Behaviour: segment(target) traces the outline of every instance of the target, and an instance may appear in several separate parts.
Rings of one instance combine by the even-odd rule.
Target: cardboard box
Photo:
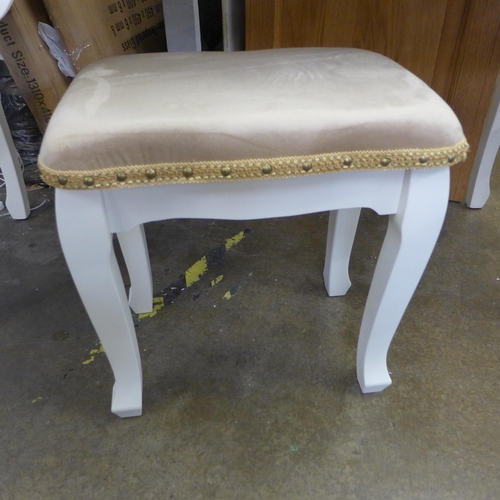
[[[16,0],[11,9],[0,22],[0,52],[12,76],[33,114],[42,132],[45,130],[56,106],[69,84],[70,80],[62,75],[59,70],[56,62],[38,35],[38,22],[50,22],[42,0]]]
[[[89,63],[110,56],[133,53],[166,51],[165,25],[163,15],[162,0],[43,0],[54,25],[59,31],[66,50],[70,56],[77,71]]]

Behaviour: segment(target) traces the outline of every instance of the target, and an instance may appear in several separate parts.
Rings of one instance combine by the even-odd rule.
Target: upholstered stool
[[[236,53],[191,53],[134,55],[108,59],[87,67],[77,76],[55,112],[43,142],[39,163],[44,181],[57,188],[56,203],[57,221],[61,242],[72,276],[107,354],[115,376],[112,411],[123,417],[141,415],[142,382],[140,358],[129,304],[137,314],[152,310],[152,281],[142,224],[149,221],[177,218],[255,219],[330,211],[324,279],[329,295],[343,295],[349,287],[348,261],[361,206],[390,216],[389,227],[380,255],[364,313],[358,347],[358,379],[363,392],[378,392],[392,383],[385,363],[390,342],[428,261],[440,231],[447,206],[449,186],[449,166],[464,159],[468,147],[459,122],[448,106],[424,83],[391,60],[377,54],[354,49],[287,49]],[[112,246],[112,234],[117,232],[132,282],[128,303]]]

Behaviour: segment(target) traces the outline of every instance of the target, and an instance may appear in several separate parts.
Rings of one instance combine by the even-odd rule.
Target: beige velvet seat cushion
[[[134,55],[110,58],[88,66],[78,74],[56,110],[44,139],[39,159],[42,177],[50,185],[72,189],[106,188],[153,183],[201,182],[304,175],[349,169],[392,169],[429,167],[453,164],[464,159],[468,147],[459,121],[445,102],[423,82],[393,61],[378,54],[355,49],[305,48],[225,53],[175,53]]]

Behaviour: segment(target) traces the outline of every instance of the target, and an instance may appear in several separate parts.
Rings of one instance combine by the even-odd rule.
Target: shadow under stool
[[[106,59],[85,67],[76,77],[55,112],[43,142],[39,163],[43,181],[55,187],[57,224],[63,251],[81,298],[104,347],[115,377],[111,411],[124,418],[142,414],[142,380],[141,363],[131,312],[142,313],[152,311],[152,277],[142,223],[175,218],[256,219],[306,214],[323,211],[330,211],[324,272],[325,285],[329,296],[344,295],[350,286],[348,263],[361,207],[368,207],[382,215],[389,215],[389,223],[364,311],[357,353],[357,375],[362,392],[379,392],[391,384],[386,362],[390,342],[427,264],[442,227],[449,195],[449,167],[465,158],[468,147],[460,123],[446,103],[417,77],[384,56],[356,49],[305,48],[225,53],[177,53],[132,55]],[[112,247],[112,234],[117,234],[132,282],[128,299]]]

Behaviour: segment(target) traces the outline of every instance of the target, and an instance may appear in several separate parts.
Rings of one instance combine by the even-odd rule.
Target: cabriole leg
[[[152,311],[153,289],[152,277],[147,244],[144,228],[142,224],[126,232],[117,233],[117,237],[127,266],[131,282],[131,287],[129,291],[129,304],[135,313],[147,313]]]
[[[360,208],[354,208],[331,211],[329,215],[329,220],[325,264],[323,273],[325,286],[329,296],[338,296],[345,295],[351,285],[348,269],[351,252],[361,210]]]
[[[108,225],[102,193],[98,191],[80,191],[58,190],[56,194],[56,216],[60,240],[67,263],[81,298],[105,350],[115,377],[112,401],[112,412],[121,417],[139,416],[142,412],[142,379],[141,364],[135,331],[122,279],[112,245],[112,238]]]
[[[17,151],[13,142],[3,108],[0,105],[0,165],[4,178],[6,186],[6,206],[10,214],[13,219],[26,219],[30,214],[30,208],[23,177],[21,170],[16,166],[17,162]]]
[[[398,213],[390,217],[388,229],[381,251],[368,297],[362,322],[357,354],[357,369],[359,385],[364,393],[378,392],[390,385],[391,381],[387,368],[387,355],[390,344],[401,319],[428,262],[442,227],[448,203],[449,187],[449,167],[425,170],[410,170],[406,172]]]

